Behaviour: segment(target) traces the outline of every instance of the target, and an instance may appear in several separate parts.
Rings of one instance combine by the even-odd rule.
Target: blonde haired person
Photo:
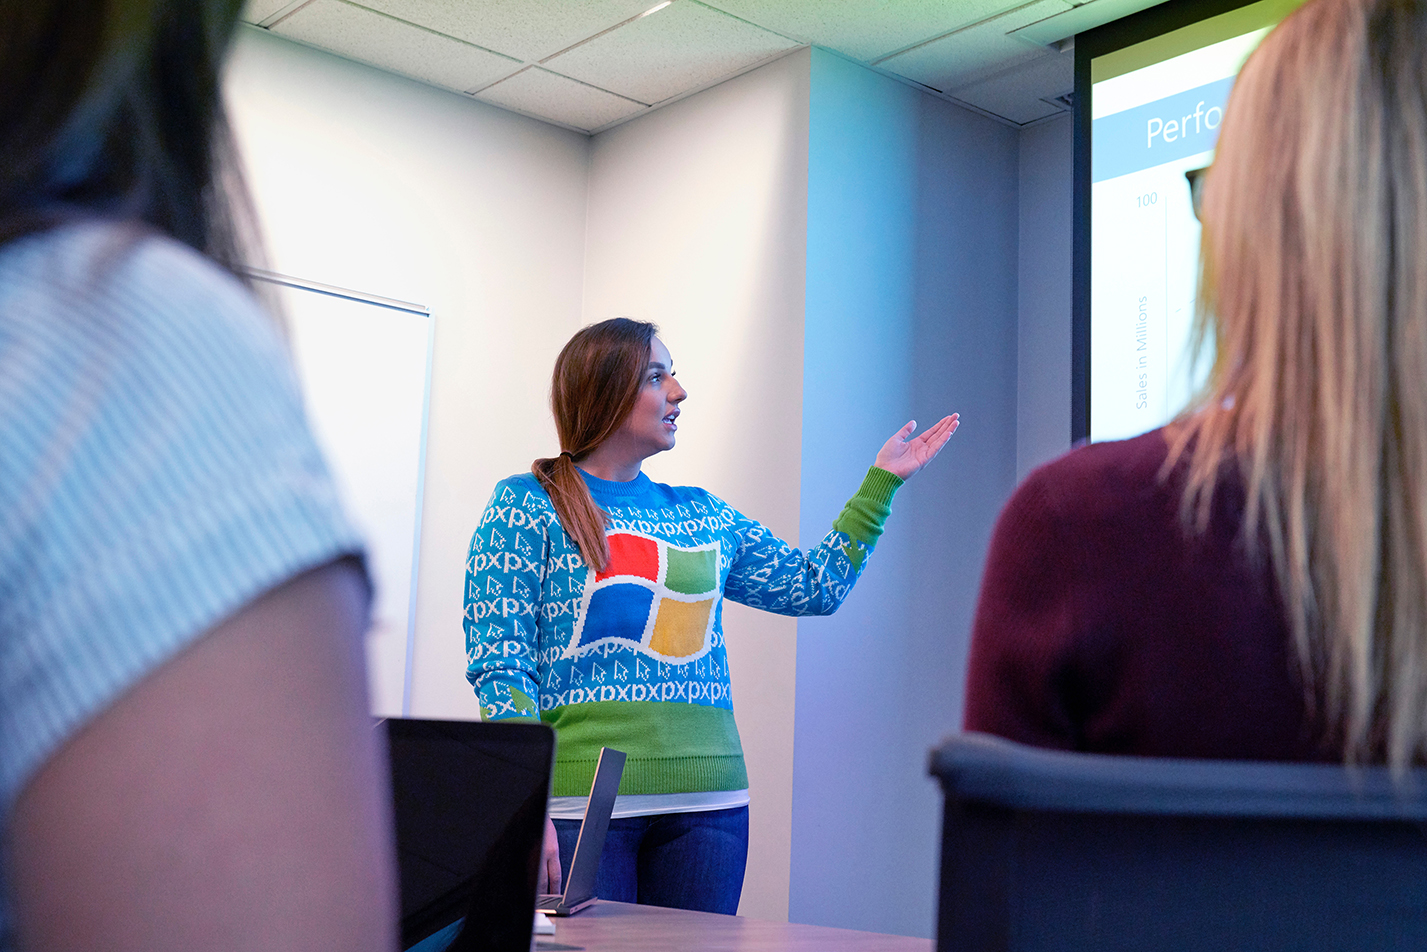
[[[1419,0],[1310,0],[1269,35],[1243,68],[1229,101],[1218,153],[1205,185],[1201,324],[1212,326],[1219,353],[1203,398],[1170,426],[1134,439],[1081,448],[1031,474],[1009,503],[995,531],[974,628],[965,727],[1044,746],[1148,755],[1385,762],[1399,768],[1422,760],[1427,729],[1427,7]]]

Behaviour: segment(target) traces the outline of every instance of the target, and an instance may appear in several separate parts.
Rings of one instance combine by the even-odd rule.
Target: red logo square
[[[596,574],[595,582],[620,575],[641,577],[653,582],[658,582],[659,560],[657,543],[653,540],[618,531],[607,536],[610,558],[605,571]]]

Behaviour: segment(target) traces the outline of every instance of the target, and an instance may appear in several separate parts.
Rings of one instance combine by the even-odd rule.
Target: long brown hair
[[[566,533],[575,541],[585,562],[600,570],[607,566],[609,555],[605,532],[608,516],[595,503],[575,465],[617,431],[632,411],[650,358],[652,341],[658,329],[654,324],[620,317],[584,327],[566,344],[556,360],[551,389],[551,403],[562,453],[557,457],[535,459],[531,470],[549,495]]]
[[[1189,473],[1183,499],[1185,516],[1203,528],[1222,465],[1237,465],[1246,483],[1245,539],[1266,541],[1311,703],[1320,705],[1348,762],[1386,760],[1398,771],[1427,753],[1427,256],[1427,9],[1422,0],[1311,0],[1267,37],[1242,70],[1228,105],[1219,150],[1204,190],[1200,326],[1212,329],[1217,341],[1217,361],[1203,400],[1172,429],[1172,460],[1188,451]]]

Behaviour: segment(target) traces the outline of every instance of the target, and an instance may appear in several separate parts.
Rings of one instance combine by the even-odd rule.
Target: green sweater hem
[[[609,701],[565,706],[542,712],[542,720],[556,728],[558,740],[552,790],[554,796],[588,796],[601,746],[625,752],[627,756],[619,794],[659,794],[745,789],[749,783],[732,710],[679,702],[655,702]]]

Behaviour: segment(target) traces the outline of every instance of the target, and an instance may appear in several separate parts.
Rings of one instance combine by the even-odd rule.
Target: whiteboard
[[[434,317],[423,307],[264,272],[252,276],[269,284],[287,324],[294,361],[313,433],[327,460],[347,513],[367,540],[367,567],[375,587],[371,627],[366,642],[372,711],[375,716],[403,716],[409,713],[411,672]]]

